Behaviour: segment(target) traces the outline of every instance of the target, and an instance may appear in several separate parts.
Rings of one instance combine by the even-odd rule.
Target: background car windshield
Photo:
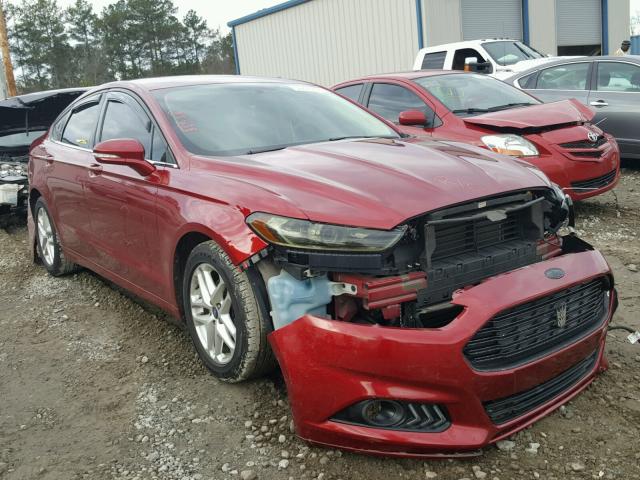
[[[493,78],[484,75],[470,74],[447,74],[418,78],[414,81],[434,96],[450,110],[457,115],[471,115],[541,103],[529,95],[513,87]]]
[[[46,130],[39,130],[26,133],[18,133],[0,136],[0,147],[7,147],[26,146],[30,145],[33,141],[45,133],[46,133]]]
[[[399,137],[397,133],[377,118],[334,93],[313,85],[299,84],[238,83],[234,84],[213,84],[174,88],[156,92],[156,97],[172,122],[183,144],[190,152],[203,155],[239,155],[256,153],[298,145],[354,137]]]
[[[520,61],[542,58],[542,54],[520,42],[509,41],[485,42],[482,45],[492,58],[501,66],[511,65]]]

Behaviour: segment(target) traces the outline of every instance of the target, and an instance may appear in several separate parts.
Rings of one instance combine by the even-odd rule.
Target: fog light
[[[336,414],[331,420],[339,422],[369,427],[403,431],[440,432],[445,430],[451,425],[447,412],[443,405],[425,404],[386,399],[368,399],[354,404]]]
[[[371,400],[360,403],[359,407],[361,410],[361,415],[364,420],[372,425],[383,427],[389,427],[399,423],[405,418],[405,409],[402,405],[395,401],[389,400]]]

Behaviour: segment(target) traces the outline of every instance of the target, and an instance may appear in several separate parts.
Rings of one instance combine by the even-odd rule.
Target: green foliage
[[[164,75],[208,73],[235,73],[231,34],[222,37],[218,31],[210,31],[206,21],[193,10],[189,10],[181,21],[177,16],[177,8],[172,0],[119,0],[107,6],[100,12],[95,12],[91,3],[86,0],[78,0],[65,11],[53,0],[15,0],[9,7],[10,38],[20,89],[24,92],[54,88],[95,85],[112,80]]]

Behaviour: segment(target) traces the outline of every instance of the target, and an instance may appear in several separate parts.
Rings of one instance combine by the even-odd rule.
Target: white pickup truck
[[[536,50],[517,40],[507,39],[485,39],[446,44],[420,49],[414,63],[413,70],[435,69],[454,70],[464,70],[465,64],[471,64],[473,70],[488,74],[499,79],[503,79],[530,68],[553,60],[558,57],[546,56]]]

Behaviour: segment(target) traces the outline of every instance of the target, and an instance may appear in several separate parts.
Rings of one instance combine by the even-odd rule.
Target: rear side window
[[[432,109],[421,99],[417,95],[406,88],[398,85],[379,83],[373,85],[369,100],[368,108],[389,121],[398,123],[400,113],[407,110],[419,110],[424,112],[427,119],[432,118],[434,114]]]
[[[137,140],[143,145],[146,157],[150,159],[152,141],[151,124],[142,111],[137,112],[130,105],[116,101],[110,100],[108,103],[102,128],[101,141],[124,138],[132,138]]]
[[[72,112],[62,135],[62,142],[85,148],[90,148],[93,144],[93,138],[100,111],[99,102],[83,104]]]
[[[447,51],[442,51],[438,52],[429,53],[425,54],[422,63],[421,69],[443,69]]]
[[[640,66],[619,62],[598,62],[597,90],[601,91],[622,92],[636,92],[640,91]]]
[[[335,90],[339,94],[356,102],[358,102],[360,97],[361,91],[362,93],[363,84],[355,84],[357,85],[352,85],[340,88]]]
[[[537,83],[536,89],[571,90],[586,90],[589,68],[589,63],[575,63],[573,64],[566,64],[548,68],[540,72]]]
[[[534,72],[534,73],[527,75],[523,77],[518,80],[518,85],[523,89],[534,89],[536,85],[537,72]]]

